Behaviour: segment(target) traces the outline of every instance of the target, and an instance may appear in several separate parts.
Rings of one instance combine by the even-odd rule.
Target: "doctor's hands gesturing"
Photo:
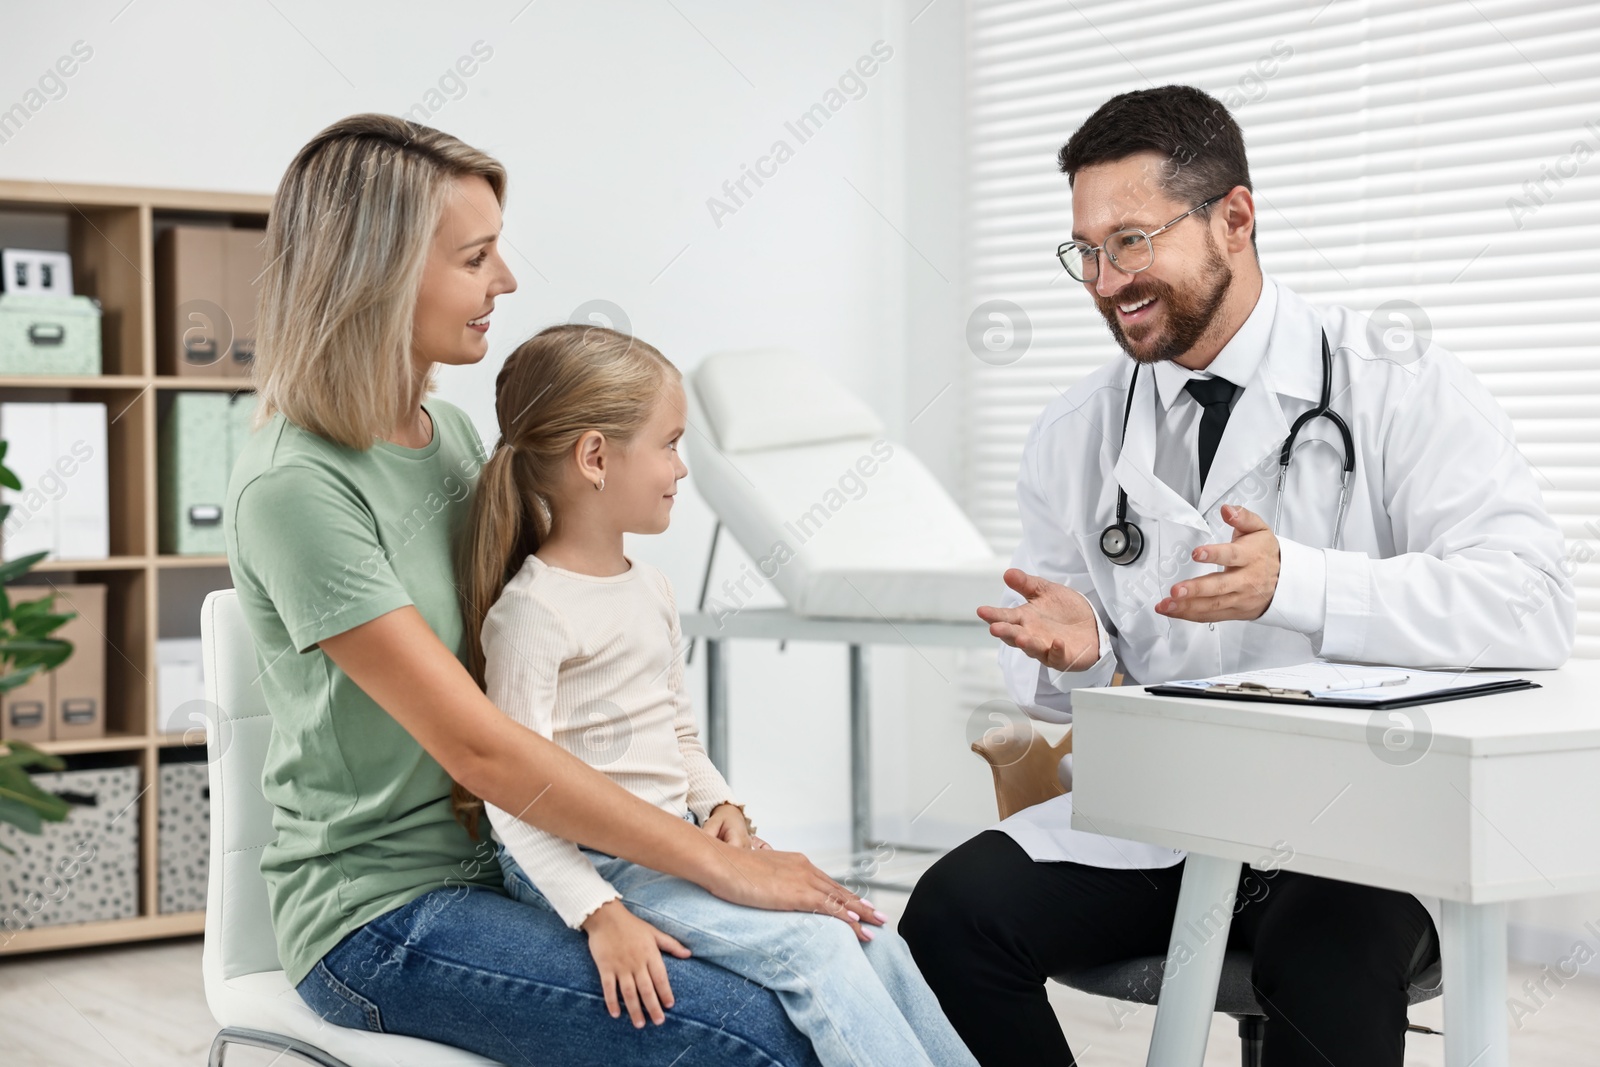
[[[1230,543],[1199,546],[1192,554],[1195,561],[1223,566],[1223,571],[1179,582],[1172,587],[1170,596],[1156,604],[1156,612],[1171,618],[1197,622],[1257,619],[1264,613],[1274,597],[1279,576],[1280,552],[1278,540],[1261,517],[1238,505],[1223,505],[1221,516],[1235,530]]]
[[[1012,608],[979,607],[976,614],[990,625],[991,634],[1051,668],[1060,671],[1075,671],[1090,667],[1100,658],[1099,633],[1093,608],[1082,594],[1071,588],[1025,572],[1018,568],[1009,568],[1003,575],[1006,584],[1025,598],[1024,603]]]

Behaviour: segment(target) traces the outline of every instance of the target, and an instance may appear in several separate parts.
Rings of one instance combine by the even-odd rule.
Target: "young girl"
[[[496,406],[501,438],[480,475],[464,557],[469,662],[495,706],[601,771],[631,792],[731,844],[764,849],[731,789],[706,756],[697,735],[685,687],[678,618],[671,587],[662,572],[623,553],[623,534],[656,534],[668,528],[678,481],[688,473],[677,453],[687,407],[679,371],[649,344],[608,329],[563,324],[542,331],[511,354],[497,378]],[[871,929],[821,914],[759,910],[723,901],[696,885],[552,836],[489,804],[507,890],[519,900],[555,911],[569,926],[585,930],[611,1017],[620,1017],[619,998],[637,1027],[646,1015],[659,1024],[673,1001],[660,952],[712,962],[774,991],[826,1066],[976,1065],[944,1015],[901,939],[887,929]]]

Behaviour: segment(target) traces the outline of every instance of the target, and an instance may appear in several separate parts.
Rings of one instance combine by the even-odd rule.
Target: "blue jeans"
[[[819,1058],[829,1067],[978,1067],[974,1058],[951,1026],[900,937],[888,928],[873,928],[874,940],[863,945],[845,922],[818,914],[760,910],[723,901],[691,882],[591,850],[583,850],[601,875],[622,895],[626,908],[689,947],[694,959],[715,964],[775,992],[796,1028],[811,1038]],[[554,910],[503,846],[497,851],[509,894],[554,916]]]
[[[550,1067],[637,1065],[644,1067],[819,1067],[809,1041],[791,1025],[775,996],[704,960],[665,960],[677,1003],[663,1025],[636,1030],[626,1018],[609,1018],[584,933],[567,928],[553,912],[528,907],[490,889],[456,887],[437,889],[364,925],[333,947],[297,987],[301,998],[330,1023],[361,1029],[414,1036],[470,1050],[508,1065]]]

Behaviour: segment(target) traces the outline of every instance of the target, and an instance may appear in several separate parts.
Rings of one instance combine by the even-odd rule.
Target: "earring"
[[[596,485],[597,491],[603,490],[605,482],[603,476]]]

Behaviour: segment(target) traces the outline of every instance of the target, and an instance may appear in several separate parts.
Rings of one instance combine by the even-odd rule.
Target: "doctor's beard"
[[[1198,279],[1181,293],[1165,282],[1139,279],[1120,290],[1113,299],[1094,295],[1094,301],[1119,345],[1139,364],[1152,364],[1177,359],[1196,346],[1218,313],[1232,281],[1232,269],[1214,244],[1207,243],[1207,256]],[[1130,339],[1119,321],[1117,305],[1135,303],[1148,297],[1157,298],[1162,318],[1161,326],[1140,324],[1135,339]]]

